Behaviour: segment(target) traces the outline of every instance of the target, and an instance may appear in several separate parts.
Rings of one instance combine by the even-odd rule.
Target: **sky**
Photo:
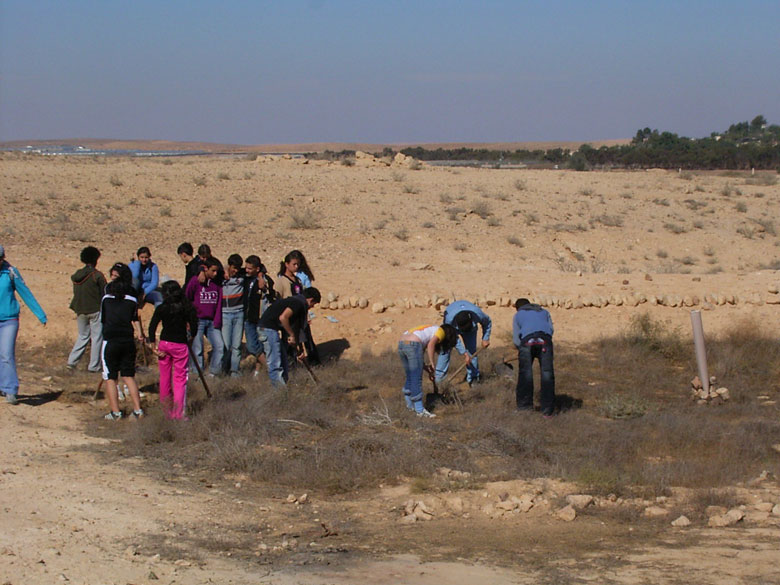
[[[299,0],[293,1],[117,0],[0,0],[0,141],[69,138],[153,139],[243,144],[322,142],[408,143],[591,140],[630,138],[644,126],[698,138],[761,114],[771,123],[780,123],[780,4],[777,0],[703,1],[490,1]]]

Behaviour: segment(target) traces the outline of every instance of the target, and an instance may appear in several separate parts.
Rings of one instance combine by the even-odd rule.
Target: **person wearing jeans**
[[[286,385],[288,370],[286,351],[288,346],[295,348],[298,360],[306,359],[305,349],[300,342],[300,335],[306,325],[308,310],[314,307],[321,299],[320,293],[314,286],[304,290],[302,294],[298,294],[274,301],[263,314],[258,323],[258,336],[263,345],[270,381],[276,387],[282,387]],[[287,345],[283,341],[279,335],[283,335]]]
[[[455,349],[462,355],[468,355],[472,357],[467,367],[466,381],[471,385],[479,381],[480,375],[477,359],[474,355],[477,350],[477,331],[478,324],[482,329],[482,340],[481,345],[484,349],[489,346],[492,323],[490,317],[474,304],[464,300],[457,300],[448,306],[444,313],[444,323],[454,327],[459,336]],[[435,378],[437,382],[441,382],[446,375],[449,367],[451,351],[440,353],[436,366]]]
[[[224,346],[223,363],[223,371],[229,371],[231,376],[238,376],[241,357],[241,344],[243,336],[245,284],[245,273],[242,267],[243,263],[242,256],[233,253],[228,259],[226,278],[222,286],[223,291],[222,314],[222,326],[221,333]]]
[[[204,263],[202,269],[195,278],[191,278],[185,289],[185,297],[193,304],[198,320],[198,326],[192,341],[192,349],[202,369],[204,365],[203,355],[204,351],[203,342],[204,335],[207,337],[212,347],[212,354],[210,364],[210,375],[215,376],[221,372],[221,366],[224,347],[220,330],[222,326],[222,286],[214,282],[221,267],[221,263],[216,258],[210,257]]]
[[[519,410],[532,410],[534,389],[532,368],[534,359],[539,360],[541,375],[540,407],[543,415],[549,417],[553,415],[555,406],[555,384],[553,360],[553,325],[549,312],[538,305],[532,304],[524,297],[515,302],[516,313],[513,322],[513,341],[518,350],[518,377],[516,389],[516,405]]]
[[[19,386],[15,357],[15,347],[19,326],[19,320],[20,306],[14,294],[18,292],[23,301],[45,327],[47,320],[45,313],[23,280],[19,271],[5,260],[5,248],[0,244],[0,393],[4,394],[6,401],[10,404],[17,404],[17,398]]]
[[[422,375],[423,371],[427,371],[430,378],[434,379],[433,365],[435,361],[435,352],[448,352],[455,346],[457,339],[457,333],[451,325],[445,324],[441,326],[434,325],[417,327],[404,332],[398,344],[398,351],[406,377],[403,392],[407,408],[414,411],[420,417],[432,418],[436,416],[425,409],[423,402]],[[425,366],[424,357],[427,352],[429,360],[429,365]]]
[[[73,285],[73,298],[69,307],[77,314],[78,336],[68,357],[67,366],[71,370],[75,368],[88,346],[91,342],[90,359],[87,369],[91,372],[102,372],[101,356],[102,342],[102,325],[100,317],[100,304],[107,284],[105,277],[96,267],[101,252],[93,246],[87,246],[81,252],[80,259],[84,263],[84,267],[75,272],[71,277]]]
[[[205,370],[204,359],[204,349],[203,338],[206,337],[211,345],[212,349],[211,357],[209,363],[209,374],[215,376],[220,374],[222,366],[222,359],[224,348],[221,331],[216,328],[214,319],[204,319],[198,318],[198,324],[197,331],[192,341],[192,349],[201,368]]]

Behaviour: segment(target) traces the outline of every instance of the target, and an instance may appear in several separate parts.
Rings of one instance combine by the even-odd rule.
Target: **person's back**
[[[101,360],[102,340],[102,326],[100,320],[100,310],[102,298],[107,284],[105,276],[96,267],[98,261],[101,254],[99,250],[92,246],[87,246],[81,252],[80,260],[85,264],[71,276],[73,288],[73,296],[70,307],[76,314],[78,333],[77,338],[68,357],[67,366],[70,370],[74,369],[85,352],[87,345],[91,344],[89,371],[99,373],[102,369]]]

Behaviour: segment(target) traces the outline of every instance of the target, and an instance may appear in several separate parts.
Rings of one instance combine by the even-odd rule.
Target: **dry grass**
[[[731,390],[732,400],[721,406],[697,406],[689,400],[689,381],[696,370],[691,342],[674,329],[642,315],[620,336],[602,339],[584,353],[565,346],[556,347],[556,372],[561,413],[553,420],[514,410],[513,381],[493,373],[502,352],[494,351],[481,359],[485,383],[463,394],[465,409],[434,401],[433,407],[440,415],[435,421],[419,420],[405,410],[400,393],[402,372],[393,353],[336,362],[319,370],[320,386],[313,386],[299,371],[285,392],[272,391],[264,382],[226,380],[217,384],[214,400],[192,400],[190,424],[173,424],[154,412],[143,424],[127,428],[127,438],[142,454],[220,473],[240,471],[268,484],[336,492],[370,487],[411,477],[429,478],[440,465],[471,472],[477,481],[548,476],[578,481],[595,492],[664,494],[671,485],[713,489],[751,478],[763,469],[780,472],[771,444],[780,442],[780,422],[755,399],[758,394],[778,391],[780,344],[773,336],[760,334],[757,324],[742,323],[721,338],[708,340],[709,369]]]

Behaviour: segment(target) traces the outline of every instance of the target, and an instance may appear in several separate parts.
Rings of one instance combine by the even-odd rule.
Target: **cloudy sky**
[[[0,140],[75,138],[162,139],[247,144],[331,141],[395,143],[402,142],[584,140],[627,138],[646,126],[697,138],[762,113],[772,123],[780,123],[780,1],[704,1],[471,1],[317,0],[281,1],[122,0],[66,1],[0,0]]]

